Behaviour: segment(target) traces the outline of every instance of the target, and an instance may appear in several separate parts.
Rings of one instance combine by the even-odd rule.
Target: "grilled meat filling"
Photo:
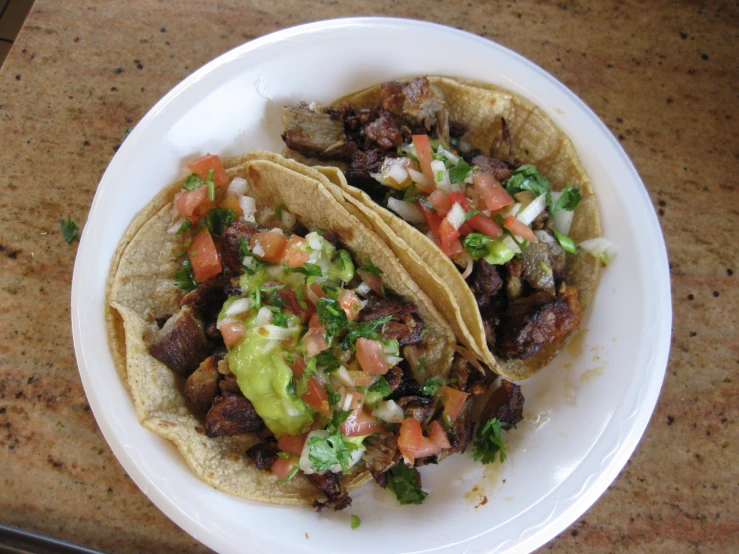
[[[206,337],[202,321],[193,313],[189,307],[183,307],[165,323],[160,332],[160,336],[151,346],[149,351],[152,356],[166,365],[170,370],[183,377],[188,377],[212,351],[213,347]]]
[[[206,417],[206,435],[209,437],[228,436],[259,431],[264,426],[264,422],[256,412],[252,403],[242,395],[225,392],[216,398]]]

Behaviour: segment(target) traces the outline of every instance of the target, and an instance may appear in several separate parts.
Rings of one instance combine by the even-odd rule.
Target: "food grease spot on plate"
[[[582,329],[571,338],[568,342],[565,347],[567,351],[573,358],[577,358],[581,357],[584,352],[584,343],[589,329]]]
[[[604,369],[603,366],[598,366],[592,369],[584,371],[580,376],[580,382],[585,382],[602,374]]]

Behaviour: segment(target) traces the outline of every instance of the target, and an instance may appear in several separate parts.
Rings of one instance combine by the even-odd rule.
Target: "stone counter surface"
[[[194,70],[225,51],[270,31],[313,20],[360,15],[381,15],[433,20],[488,37],[526,56],[565,83],[597,113],[619,139],[642,176],[660,219],[669,251],[674,311],[673,342],[666,379],[653,419],[629,463],[599,501],[567,530],[540,550],[556,552],[739,552],[738,496],[739,325],[739,199],[736,180],[739,173],[739,7],[735,2],[665,1],[535,1],[404,2],[224,0],[219,2],[38,0],[0,73],[0,484],[0,521],[109,552],[203,552],[208,550],[174,525],[141,493],[116,460],[99,431],[84,394],[76,366],[70,330],[70,288],[77,241],[67,246],[59,231],[59,219],[69,216],[83,227],[100,177],[126,134],[161,96]]]

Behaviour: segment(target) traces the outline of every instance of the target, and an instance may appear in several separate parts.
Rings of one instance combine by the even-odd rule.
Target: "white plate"
[[[72,287],[72,316],[75,350],[86,394],[106,440],[135,483],[165,514],[198,540],[220,552],[427,552],[524,552],[542,545],[572,523],[599,497],[625,464],[646,427],[658,397],[667,361],[671,323],[670,289],[666,253],[660,229],[644,186],[622,148],[591,110],[557,80],[524,58],[488,40],[443,26],[397,19],[347,19],[307,24],[262,37],[220,56],[179,84],[143,118],[115,156],[101,181],[81,240]],[[456,456],[421,471],[429,496],[424,506],[399,507],[389,493],[371,485],[354,494],[354,506],[346,513],[316,514],[309,510],[254,504],[214,490],[193,476],[173,446],[138,425],[130,398],[116,374],[107,346],[103,318],[105,281],[111,256],[131,219],[159,190],[179,175],[184,161],[207,152],[234,154],[256,148],[281,150],[281,105],[303,99],[325,102],[383,80],[428,73],[464,77],[500,84],[533,100],[572,138],[594,182],[600,206],[604,235],[616,243],[618,257],[603,273],[591,308],[585,313],[580,348],[566,348],[547,369],[523,384],[527,419],[509,436],[509,457],[500,469],[484,469],[467,457]],[[349,512],[360,515],[361,527],[350,530]],[[488,504],[477,507],[484,493]]]

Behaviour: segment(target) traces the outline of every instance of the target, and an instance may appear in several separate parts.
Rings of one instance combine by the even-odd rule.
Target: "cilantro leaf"
[[[244,257],[252,255],[249,244],[250,243],[243,238],[239,238],[239,257],[243,259]]]
[[[336,370],[340,367],[340,363],[331,349],[328,349],[321,352],[315,357],[316,365],[318,368],[322,369],[324,373],[330,373]]]
[[[175,285],[179,288],[186,291],[194,290],[199,285],[195,279],[190,260],[186,258],[182,263],[182,268],[174,274]]]
[[[444,385],[443,378],[430,378],[425,380],[421,387],[421,391],[423,395],[428,396],[434,396],[440,387]]]
[[[295,268],[291,268],[290,271],[297,273],[300,273],[308,277],[322,277],[323,273],[319,265],[307,262]]]
[[[193,173],[187,177],[183,183],[182,188],[189,191],[195,190],[204,184],[204,180],[196,174]]]
[[[383,398],[389,395],[393,392],[388,383],[386,379],[382,375],[366,390],[369,392],[376,392],[380,394]]]
[[[286,328],[288,327],[288,320],[287,315],[280,311],[272,313],[272,323],[276,326]]]
[[[325,437],[315,436],[311,437],[308,441],[309,454],[308,457],[316,471],[320,472],[329,470],[338,464],[346,474],[349,468],[350,452],[357,447],[349,443],[345,443],[343,435],[336,429]]]
[[[480,213],[481,213],[480,210],[474,209],[465,214],[465,221],[469,221],[471,218]]]
[[[359,267],[359,269],[366,271],[373,275],[380,276],[384,273],[372,263],[369,257],[366,257],[364,265]]]
[[[472,168],[464,159],[460,159],[456,166],[449,169],[448,172],[450,183],[454,184],[462,182],[470,176]]]
[[[329,405],[333,408],[341,401],[342,395],[334,390],[331,386],[327,384],[326,389],[328,395]]]
[[[501,182],[506,188],[508,193],[512,195],[524,191],[531,191],[537,196],[545,193],[549,193],[551,189],[549,182],[545,177],[539,174],[535,166],[530,164],[525,164],[514,170],[511,177]],[[550,198],[548,194],[548,204],[551,204]]]
[[[308,383],[311,377],[316,371],[316,364],[314,359],[308,359],[306,363],[306,367],[298,379],[293,378],[293,393],[299,397],[306,393],[308,389]]]
[[[277,307],[284,307],[286,303],[284,299],[279,295],[278,291],[286,285],[274,285],[276,286],[260,287],[260,293],[262,298],[262,303]]]
[[[351,414],[353,410],[334,410],[332,417],[331,425],[335,428],[339,428],[348,418]]]
[[[573,212],[581,200],[581,195],[578,187],[568,187],[563,190],[558,200],[556,201],[551,209],[551,215],[562,209]]]
[[[65,240],[69,245],[73,241],[76,235],[79,228],[75,222],[68,217],[66,221],[62,219],[60,222],[61,231]]]
[[[428,494],[422,490],[419,484],[420,478],[416,469],[407,467],[404,463],[400,462],[388,472],[387,486],[396,496],[398,501],[401,505],[414,504],[422,504]]]
[[[477,437],[474,441],[472,453],[475,461],[481,460],[483,464],[493,463],[498,455],[501,463],[506,460],[505,445],[502,436],[502,429],[508,426],[496,418],[492,418],[483,425],[478,428]]]
[[[362,337],[374,340],[380,339],[376,330],[377,328],[392,320],[392,316],[387,316],[374,321],[361,322],[354,327],[344,338],[342,344],[342,348],[348,350],[352,348],[357,339]]]
[[[176,232],[177,235],[181,234],[185,232],[189,229],[193,228],[193,223],[189,220],[185,220],[180,226]]]
[[[236,219],[236,214],[232,210],[223,208],[214,208],[209,211],[206,218],[206,224],[211,234],[219,235]]]
[[[327,297],[319,299],[316,304],[318,319],[319,323],[324,327],[329,338],[338,335],[349,325],[349,321],[344,311],[341,307],[338,301]]]
[[[483,233],[475,232],[470,232],[463,240],[463,245],[464,247],[474,260],[480,259],[488,254],[489,246],[493,241],[493,239]]]

